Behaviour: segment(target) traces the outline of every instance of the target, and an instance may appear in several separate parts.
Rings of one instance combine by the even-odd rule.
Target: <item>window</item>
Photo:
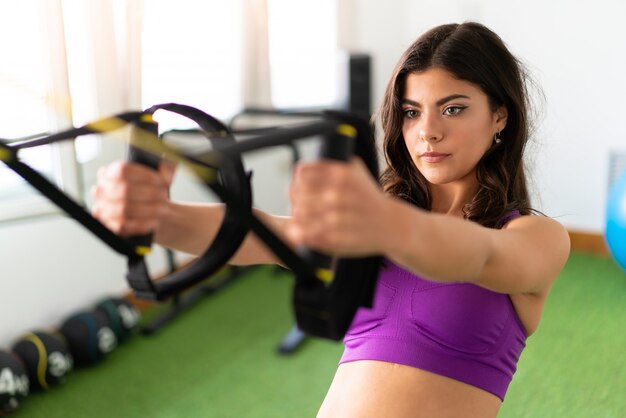
[[[0,53],[0,139],[17,140],[39,133],[55,132],[119,111],[139,108],[139,100],[127,100],[126,94],[141,82],[141,107],[145,108],[157,103],[177,102],[197,107],[221,119],[235,115],[242,107],[243,0],[223,2],[196,0],[153,0],[143,3],[140,25],[135,25],[124,12],[141,10],[138,4],[125,0],[115,0],[111,3],[79,2],[64,0],[26,0],[15,3],[0,3],[0,35],[4,41]],[[87,185],[92,183],[96,169],[115,155],[119,148],[108,141],[106,146],[96,135],[71,143],[57,144],[19,152],[21,159],[50,178],[72,196],[79,199],[84,198]],[[51,212],[56,209],[20,178],[0,163],[0,220]],[[163,131],[189,122],[170,114],[158,114]],[[140,55],[131,65],[141,62],[141,71],[132,74],[124,57],[134,60],[136,54]],[[141,35],[142,40],[135,54],[130,50],[128,41],[137,39]]]
[[[47,53],[57,40],[56,36],[51,32],[54,25],[47,24],[57,16],[46,13],[47,8],[42,0],[26,0],[18,2],[0,2],[0,39],[3,39],[0,55],[0,138],[6,141],[24,139],[31,136],[48,132],[54,129],[56,125],[55,111],[59,98],[51,96],[54,69]],[[0,164],[0,220],[47,213],[55,209],[23,180],[2,164]],[[44,146],[21,151],[19,155],[22,160],[61,185],[62,176],[59,157],[63,151],[60,146]]]

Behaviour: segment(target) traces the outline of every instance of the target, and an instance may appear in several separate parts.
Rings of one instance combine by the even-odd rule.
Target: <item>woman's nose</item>
[[[436,142],[442,139],[443,133],[441,124],[436,115],[434,115],[431,113],[424,112],[419,122],[418,133],[420,139],[429,142]]]

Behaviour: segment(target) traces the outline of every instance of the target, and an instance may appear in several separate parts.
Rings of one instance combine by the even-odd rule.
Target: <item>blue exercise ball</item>
[[[606,225],[605,238],[612,256],[617,263],[626,271],[626,171],[624,171],[610,189],[607,202],[606,217]]]

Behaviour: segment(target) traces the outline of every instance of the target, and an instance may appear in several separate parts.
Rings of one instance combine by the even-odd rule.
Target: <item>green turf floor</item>
[[[158,333],[149,337],[137,335],[118,348],[101,364],[72,372],[63,386],[29,396],[13,416],[19,418],[84,418],[112,417],[129,418],[284,417],[288,418],[313,417],[327,389],[342,351],[339,343],[308,339],[296,354],[286,357],[275,354],[277,344],[293,325],[289,307],[291,283],[290,276],[267,267],[252,270],[220,292],[205,299]],[[508,418],[626,418],[626,275],[609,260],[581,254],[573,254],[551,293],[539,331],[529,340],[499,417]]]

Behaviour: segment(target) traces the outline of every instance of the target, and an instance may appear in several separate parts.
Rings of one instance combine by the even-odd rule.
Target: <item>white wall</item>
[[[616,149],[626,153],[626,136],[621,123],[626,110],[626,82],[626,28],[623,24],[626,14],[626,3],[619,0],[600,0],[593,2],[581,2],[528,0],[524,2],[489,0],[476,1],[356,0],[340,0],[340,33],[342,46],[354,51],[371,53],[374,61],[374,100],[379,102],[396,60],[417,35],[432,26],[453,21],[478,20],[495,30],[532,71],[545,92],[544,117],[536,138],[533,175],[538,207],[570,228],[600,233],[603,229],[609,152]],[[74,310],[88,306],[104,295],[126,292],[124,259],[111,251],[72,221],[62,216],[51,216],[25,221],[0,224],[0,255],[3,267],[0,280],[0,346],[8,344],[19,333],[32,328],[53,326]],[[274,163],[257,156],[250,163],[258,166],[254,184],[257,203],[273,211],[284,211],[283,195],[288,180],[279,173],[287,173],[289,153],[277,150]],[[207,194],[191,186],[190,199],[205,199]],[[163,259],[157,254],[154,261],[155,270],[164,269]],[[265,181],[270,169],[275,170],[277,181]],[[180,195],[186,197],[187,185],[182,185]]]
[[[1,275],[0,306],[0,346],[7,343],[20,333],[34,328],[47,327],[57,323],[72,310],[94,303],[101,296],[108,293],[119,294],[125,287],[123,282],[124,266],[123,259],[105,247],[72,220],[56,215],[52,215],[27,221],[0,225],[0,249],[3,267]]]
[[[546,98],[542,108],[543,117],[532,147],[531,163],[536,206],[571,229],[602,233],[605,221],[604,210],[608,180],[608,157],[611,150],[626,154],[626,134],[621,125],[626,106],[624,99],[626,95],[626,27],[623,23],[626,18],[626,3],[619,0],[603,0],[592,2],[551,1],[531,0],[520,2],[492,0],[455,0],[443,2],[432,0],[343,0],[340,5],[341,23],[351,16],[355,19],[340,30],[343,46],[356,51],[371,52],[374,62],[374,98],[379,103],[392,69],[403,50],[423,31],[438,24],[476,20],[490,27],[500,35],[515,54],[525,62],[542,88]]]

